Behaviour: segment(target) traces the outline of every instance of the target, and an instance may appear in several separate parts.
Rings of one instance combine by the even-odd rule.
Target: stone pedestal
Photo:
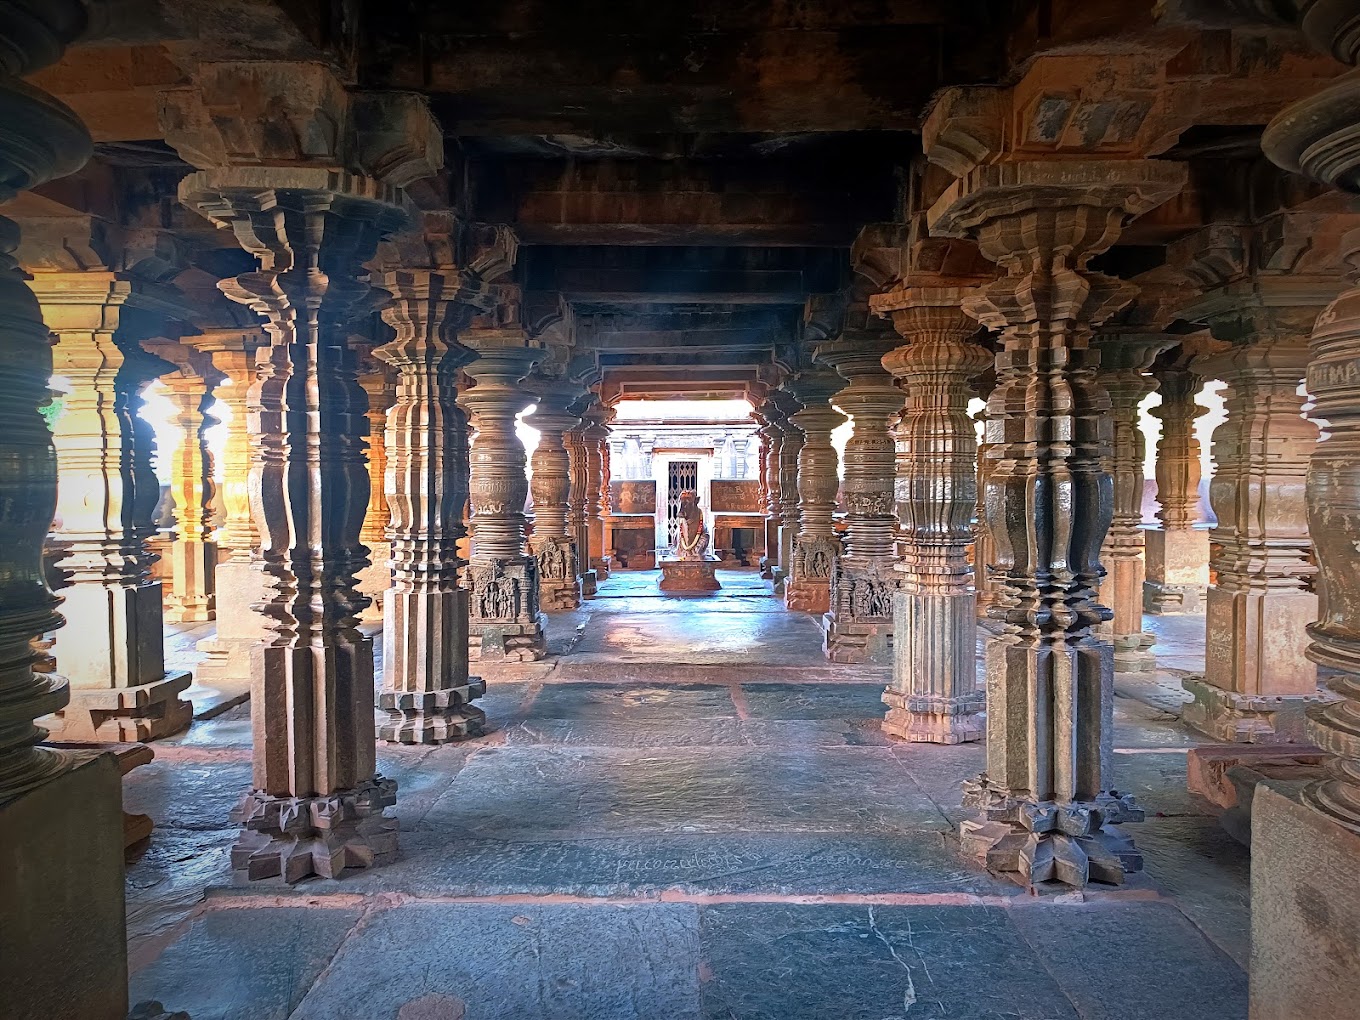
[[[63,773],[10,799],[0,798],[0,983],[4,988],[4,1016],[17,1018],[79,1018],[83,1020],[125,1020],[127,1013],[127,972],[124,904],[122,778],[116,759],[110,754],[62,752],[67,760]]]
[[[1360,834],[1308,806],[1280,794],[1267,782],[1255,790],[1252,813],[1250,1020],[1307,1020],[1353,1016],[1360,997],[1360,888],[1353,878],[1360,872]]]
[[[1154,527],[1145,530],[1147,577],[1143,586],[1143,612],[1160,615],[1180,614],[1201,615],[1205,613],[1209,576],[1209,528],[1174,528]]]
[[[699,560],[691,560],[674,558],[663,558],[660,565],[662,576],[659,586],[662,591],[675,592],[708,592],[720,590],[721,586],[715,575],[716,560],[703,559]]]

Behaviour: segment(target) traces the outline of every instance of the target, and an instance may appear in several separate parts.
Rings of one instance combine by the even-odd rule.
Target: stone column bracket
[[[984,860],[987,869],[1029,888],[1048,881],[1081,889],[1093,881],[1122,885],[1125,874],[1143,870],[1143,856],[1117,827],[1122,823],[1143,821],[1145,816],[1131,795],[1110,791],[1090,801],[1059,804],[1049,801],[1038,802],[1010,797],[989,783],[985,775],[964,786],[964,806],[982,809],[983,819],[963,821],[959,832],[964,852]]]
[[[249,881],[277,878],[291,885],[312,875],[334,879],[350,868],[365,868],[388,863],[396,854],[398,820],[384,815],[385,808],[395,805],[397,782],[377,775],[344,792],[310,797],[273,797],[257,790],[248,792],[233,816],[244,828],[231,852],[232,869]]]

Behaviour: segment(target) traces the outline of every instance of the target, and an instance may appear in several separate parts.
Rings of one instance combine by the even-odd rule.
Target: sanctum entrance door
[[[666,519],[666,543],[672,550],[676,546],[680,509],[680,494],[685,491],[698,494],[698,460],[670,460],[667,466]]]

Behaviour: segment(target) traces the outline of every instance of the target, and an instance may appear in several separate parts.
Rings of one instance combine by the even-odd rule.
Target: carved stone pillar
[[[835,405],[853,420],[854,431],[844,450],[843,502],[846,513],[845,550],[834,562],[830,588],[831,604],[824,621],[826,654],[832,662],[890,663],[893,657],[893,595],[899,583],[894,571],[896,518],[893,508],[893,478],[894,448],[889,424],[901,409],[905,398],[883,366],[883,358],[894,342],[871,333],[818,346],[817,358],[833,367],[850,384],[835,396]]]
[[[990,444],[985,441],[985,428],[987,409],[985,405],[973,416],[973,422],[983,424],[983,439],[978,442],[976,467],[977,499],[973,527],[973,563],[976,617],[980,620],[986,619],[990,609],[999,599],[999,586],[992,575],[991,566],[995,561],[995,546],[987,526],[984,500],[987,480],[993,460],[988,452]],[[979,377],[974,391],[986,402],[995,384],[994,373],[989,372]],[[977,436],[976,424],[973,432]]]
[[[586,481],[585,496],[585,533],[589,567],[596,572],[597,581],[609,577],[609,563],[605,555],[604,518],[607,514],[610,480],[607,473],[607,454],[609,429],[606,423],[613,411],[597,400],[584,413],[585,424],[581,433],[585,456]]]
[[[248,400],[256,373],[255,352],[266,338],[260,329],[222,329],[185,339],[210,358],[214,369],[224,377],[216,395],[229,411],[222,457],[223,477],[219,493],[224,520],[216,535],[216,561],[214,573],[216,633],[196,646],[205,655],[195,670],[201,684],[250,683],[252,653],[264,638],[263,621],[255,606],[263,598],[262,576],[256,559],[260,536],[251,512],[249,482],[252,454],[248,422],[251,414],[259,411]]]
[[[1104,386],[1110,400],[1113,426],[1112,467],[1114,514],[1100,554],[1106,573],[1100,588],[1100,602],[1112,609],[1113,619],[1104,625],[1113,638],[1115,671],[1151,671],[1157,666],[1151,651],[1155,636],[1142,630],[1144,563],[1142,512],[1146,440],[1139,424],[1139,404],[1156,386],[1156,380],[1146,373],[1156,356],[1174,342],[1163,334],[1132,332],[1123,327],[1112,327],[1098,335],[1093,346],[1099,351],[1100,367],[1096,382]]]
[[[782,569],[782,577],[776,577],[775,594],[781,596],[786,592],[788,579],[792,571],[795,540],[799,530],[801,515],[798,492],[798,462],[804,440],[804,432],[790,417],[803,407],[787,390],[781,389],[771,395],[782,417],[778,422],[783,436],[778,451],[778,486],[780,510],[779,541],[779,563]]]
[[[960,176],[927,213],[932,235],[974,237],[984,255],[1004,267],[1005,275],[962,303],[965,311],[1000,333],[996,388],[990,399],[987,430],[993,464],[985,499],[1002,596],[992,611],[1005,626],[987,647],[987,773],[967,790],[966,802],[984,809],[984,819],[962,824],[962,843],[996,871],[1011,872],[1028,885],[1052,879],[1079,886],[1093,880],[1116,882],[1141,865],[1141,856],[1116,825],[1143,817],[1130,798],[1112,790],[1113,667],[1110,645],[1099,640],[1095,628],[1110,614],[1096,601],[1100,546],[1112,515],[1112,485],[1106,466],[1110,436],[1109,401],[1095,379],[1097,356],[1088,347],[1092,329],[1133,298],[1135,287],[1086,268],[1090,258],[1113,244],[1124,223],[1173,196],[1184,184],[1184,168],[1170,163],[1140,159],[976,162],[987,148],[951,134],[975,126],[954,119],[963,103],[997,104],[1002,96],[961,90],[944,97],[927,124],[928,154]],[[991,144],[1005,144],[1000,133],[987,135]]]
[[[1155,614],[1203,614],[1209,579],[1209,530],[1199,526],[1200,446],[1195,430],[1195,420],[1208,410],[1195,400],[1203,385],[1203,378],[1187,367],[1176,366],[1154,373],[1163,402],[1150,412],[1162,422],[1156,455],[1156,472],[1159,526],[1146,530],[1146,578],[1143,589],[1143,612]]]
[[[120,778],[111,757],[36,746],[47,734],[34,721],[67,705],[68,684],[60,674],[33,672],[32,640],[62,625],[44,578],[43,547],[57,501],[58,466],[51,434],[38,408],[47,404],[53,366],[51,337],[14,254],[21,235],[13,220],[0,217],[0,855],[7,863],[0,891],[0,928],[5,934],[0,974],[6,1013],[16,1017],[79,1016],[84,1020],[123,1020],[127,1012]],[[55,61],[85,26],[85,6],[72,0],[46,0],[43,4],[7,8],[0,26],[0,202],[8,202],[21,190],[76,171],[91,154],[90,136],[72,111],[19,78]]]
[[[846,385],[841,377],[828,369],[805,369],[789,386],[803,408],[789,417],[804,437],[799,447],[797,478],[799,525],[794,545],[786,589],[786,605],[791,610],[825,614],[830,609],[830,580],[833,564],[840,551],[840,543],[832,526],[839,486],[837,454],[830,442],[831,433],[845,417],[831,405],[830,399]]]
[[[379,285],[394,298],[382,311],[383,319],[396,332],[392,340],[374,349],[373,356],[396,372],[394,404],[386,416],[385,503],[390,512],[391,584],[383,593],[383,684],[377,703],[389,715],[378,727],[379,738],[404,743],[436,744],[481,734],[485,714],[471,702],[485,692],[483,680],[469,676],[469,593],[459,585],[459,569],[465,565],[456,548],[464,534],[463,511],[469,491],[469,457],[466,415],[456,402],[457,370],[473,353],[456,341],[467,280],[455,269],[406,268],[384,274]]]
[[[909,273],[908,283],[873,300],[875,308],[892,314],[894,325],[907,342],[882,360],[906,391],[906,407],[897,430],[896,493],[901,532],[900,589],[895,598],[896,634],[893,681],[882,698],[889,708],[882,726],[887,733],[908,741],[956,744],[981,738],[984,693],[978,688],[976,658],[976,608],[967,549],[973,537],[971,524],[977,503],[976,434],[967,411],[970,380],[990,366],[991,354],[972,340],[978,324],[959,308],[974,291],[972,280],[949,281]],[[936,285],[913,286],[909,283],[916,275]],[[945,242],[928,242],[941,250]]]
[[[570,510],[570,462],[564,439],[566,432],[579,424],[580,419],[566,408],[580,396],[580,387],[568,381],[534,376],[526,384],[538,398],[537,408],[527,420],[541,435],[533,456],[531,488],[535,525],[529,548],[537,564],[540,590],[540,604],[545,611],[569,611],[580,608],[581,592],[578,577],[576,541],[568,526]]]
[[[1196,699],[1182,710],[1183,721],[1220,741],[1269,743],[1303,739],[1304,709],[1317,698],[1317,666],[1306,658],[1307,627],[1317,616],[1318,600],[1311,584],[1315,570],[1304,495],[1308,463],[1317,439],[1317,426],[1302,417],[1304,397],[1298,393],[1309,359],[1305,328],[1263,336],[1199,363],[1196,369],[1225,383],[1226,421],[1215,430],[1212,447],[1215,469],[1209,496],[1218,522],[1212,534],[1211,565],[1217,582],[1208,590],[1206,668],[1203,680],[1188,678],[1183,685]]]
[[[546,352],[528,346],[522,330],[469,330],[463,341],[476,351],[476,359],[463,370],[476,384],[460,394],[459,403],[470,413],[477,437],[471,452],[470,486],[474,550],[469,568],[471,609],[470,647],[480,659],[532,661],[544,655],[544,620],[539,609],[539,581],[535,559],[526,554],[525,504],[528,497],[525,450],[515,430],[516,417],[534,398],[519,384]]]
[[[371,348],[361,348],[358,355],[359,383],[367,398],[368,439],[367,460],[371,493],[360,532],[360,541],[369,549],[369,565],[359,573],[358,589],[371,601],[360,617],[369,623],[383,620],[385,593],[392,585],[393,571],[388,531],[391,524],[391,513],[387,499],[385,477],[387,461],[386,438],[386,416],[396,400],[396,382],[392,370],[377,357]]]
[[[782,509],[779,485],[779,464],[783,433],[780,413],[773,401],[766,399],[752,416],[759,424],[758,434],[761,440],[760,457],[761,504],[763,516],[765,554],[761,564],[761,577],[777,584],[782,576],[782,565],[779,560],[779,532]]]
[[[578,414],[578,424],[567,430],[563,438],[568,458],[569,488],[567,520],[568,533],[577,551],[576,564],[582,598],[591,598],[597,594],[597,575],[588,563],[589,533],[587,522],[587,494],[589,473],[588,454],[583,433],[589,424],[579,420],[579,413],[589,406],[590,398],[581,398],[571,409]]]
[[[1250,1006],[1252,1017],[1322,1016],[1351,1010],[1360,986],[1353,957],[1338,965],[1356,899],[1344,884],[1360,865],[1360,719],[1360,411],[1360,231],[1351,231],[1342,238],[1349,285],[1319,315],[1311,334],[1307,382],[1313,413],[1324,426],[1307,469],[1306,506],[1321,582],[1318,620],[1310,626],[1309,658],[1340,673],[1328,683],[1337,700],[1308,709],[1306,737],[1333,756],[1323,779],[1303,789],[1300,805],[1270,792],[1253,811],[1253,828],[1263,836],[1252,843],[1252,971]],[[1268,125],[1262,140],[1263,151],[1273,162],[1355,196],[1360,194],[1360,151],[1356,144],[1360,112],[1360,71],[1351,71],[1309,98],[1287,108]],[[1295,0],[1308,40],[1351,66],[1360,65],[1360,42],[1354,3]],[[1342,876],[1340,893],[1327,876]]]
[[[167,673],[164,666],[162,584],[151,577],[153,514],[161,493],[151,463],[155,435],[140,417],[145,386],[175,367],[146,352],[135,339],[120,332],[120,310],[131,294],[133,285],[110,272],[40,273],[31,282],[51,331],[57,336],[53,371],[71,386],[53,428],[60,476],[57,539],[66,551],[58,567],[70,575],[62,606],[70,628],[56,638],[57,667],[71,680],[73,696],[61,715],[63,740],[139,741],[172,734],[189,725],[193,707],[179,697],[192,680],[186,671]]]
[[[165,600],[165,620],[174,623],[196,623],[215,619],[215,573],[217,550],[208,509],[216,491],[212,455],[205,442],[205,431],[218,423],[208,410],[215,400],[215,389],[226,377],[212,365],[210,356],[180,342],[152,342],[145,347],[178,369],[162,377],[175,412],[173,422],[180,430],[180,441],[173,458],[171,490],[175,505],[177,537],[170,547],[172,592]]]
[[[161,93],[160,108],[167,141],[200,170],[180,182],[180,201],[232,231],[259,268],[221,283],[224,294],[262,315],[269,340],[257,352],[257,376],[251,388],[251,506],[260,535],[265,633],[252,662],[253,786],[238,811],[244,829],[232,852],[232,864],[248,879],[281,877],[288,882],[386,862],[396,850],[396,822],[382,812],[395,801],[395,783],[376,775],[373,643],[358,631],[358,615],[367,605],[354,576],[369,563],[359,536],[370,488],[365,449],[368,410],[349,337],[371,291],[365,266],[382,238],[404,225],[408,203],[400,186],[432,171],[443,150],[439,130],[422,101],[409,94],[376,96],[350,95],[323,65],[262,62],[201,64],[191,85]]]

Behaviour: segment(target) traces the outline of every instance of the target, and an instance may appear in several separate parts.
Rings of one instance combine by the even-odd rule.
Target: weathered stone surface
[[[663,557],[660,564],[661,574],[660,589],[665,592],[708,592],[720,590],[722,586],[715,576],[716,561],[707,559],[684,559]]]
[[[1032,1020],[1075,1020],[1079,1015],[1045,969],[1034,967],[1031,951],[1004,911],[994,907],[793,906],[772,904],[707,907],[701,915],[702,951],[710,978],[702,984],[705,1016],[768,1020],[811,1020],[831,1016],[865,1018],[895,1017],[964,1018],[975,1020],[1005,1015]]]
[[[130,991],[134,1000],[153,998],[182,1007],[195,1020],[260,1020],[291,1015],[357,923],[361,912],[353,907],[278,907],[259,909],[210,909],[192,922],[187,932],[146,968],[133,975]]]
[[[290,1014],[297,1020],[329,1020],[348,1011],[367,1017],[434,1018],[483,1017],[489,1020],[651,1020],[659,1017],[700,1020],[695,978],[698,956],[696,909],[687,905],[577,906],[415,904],[382,911],[368,923],[362,939],[353,939],[341,948],[324,981]],[[422,1003],[430,1004],[430,1012],[418,1012]]]
[[[1250,1011],[1251,1020],[1293,1020],[1304,1017],[1347,1016],[1360,998],[1360,897],[1352,880],[1360,861],[1360,835],[1309,805],[1297,803],[1273,789],[1269,781],[1256,792],[1252,817],[1252,933]]]

